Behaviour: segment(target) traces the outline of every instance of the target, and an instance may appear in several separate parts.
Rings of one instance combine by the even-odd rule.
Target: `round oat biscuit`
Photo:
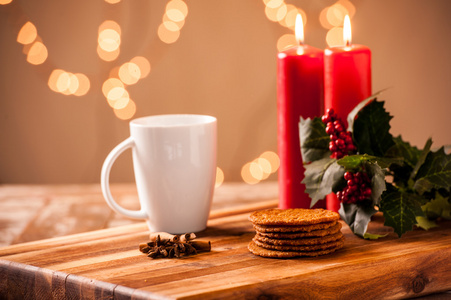
[[[339,232],[342,226],[340,222],[337,222],[336,225],[325,229],[315,230],[308,232],[291,232],[287,233],[271,232],[261,232],[257,230],[257,234],[263,237],[278,239],[295,239],[309,237],[320,237],[333,234]]]
[[[332,248],[336,248],[338,249],[343,247],[344,243],[344,237],[341,239],[327,243],[315,245],[288,246],[286,245],[282,246],[267,244],[260,241],[256,239],[253,239],[254,243],[259,246],[266,249],[282,251],[311,251],[324,250]]]
[[[308,209],[297,208],[293,209],[269,209],[257,211],[253,212],[249,217],[250,221],[255,224],[264,225],[308,225],[321,223],[335,221],[340,218],[338,213],[331,211],[323,209]]]
[[[257,233],[254,238],[266,244],[277,245],[281,246],[285,245],[289,246],[310,245],[315,245],[322,244],[338,240],[344,236],[341,232],[337,232],[337,233],[322,237],[311,237],[307,238],[290,240],[288,239],[275,239],[259,236]]]
[[[291,225],[281,225],[277,226],[271,225],[265,225],[253,224],[254,229],[259,232],[272,233],[279,233],[302,232],[310,232],[310,231],[326,229],[334,226],[338,223],[337,221],[333,221],[331,222],[327,222],[309,225],[297,225],[299,226]]]
[[[329,254],[339,249],[340,248],[331,248],[323,250],[313,251],[282,251],[267,249],[257,246],[254,241],[251,241],[248,246],[249,251],[255,255],[263,257],[272,258],[284,258],[307,257],[315,257],[323,255]]]

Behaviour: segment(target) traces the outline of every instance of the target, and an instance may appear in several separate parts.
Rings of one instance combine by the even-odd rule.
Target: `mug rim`
[[[179,127],[199,125],[213,123],[217,121],[216,117],[210,115],[194,114],[162,114],[158,115],[154,115],[146,116],[134,119],[130,121],[130,126],[143,127]],[[167,123],[169,117],[172,120],[176,120],[176,122],[170,123],[172,122]],[[164,118],[165,122],[158,123],[158,120],[163,120]]]

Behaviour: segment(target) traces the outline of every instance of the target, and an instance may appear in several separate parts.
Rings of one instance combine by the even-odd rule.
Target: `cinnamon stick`
[[[196,235],[193,233],[186,233],[180,236],[180,241],[183,242],[187,242],[196,238]]]
[[[190,241],[190,245],[191,245],[199,252],[207,252],[211,251],[211,242],[209,241],[203,241],[198,240],[194,241]]]
[[[152,242],[156,241],[158,236],[160,236],[160,240],[169,240],[174,242],[178,242],[180,240],[180,236],[178,235],[173,235],[166,232],[153,232],[155,233],[150,233],[149,237],[151,242]]]

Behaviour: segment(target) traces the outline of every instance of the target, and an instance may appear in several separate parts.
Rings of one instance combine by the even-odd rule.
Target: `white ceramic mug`
[[[157,232],[161,231],[176,234],[201,231],[206,228],[214,190],[216,171],[216,161],[217,119],[211,116],[199,115],[159,115],[135,119],[130,122],[130,128],[131,136],[115,147],[108,155],[103,165],[101,173],[101,184],[102,192],[107,203],[113,210],[128,217],[146,220],[150,231]],[[132,148],[133,163],[135,178],[141,209],[136,211],[123,208],[112,197],[109,186],[109,176],[112,165],[118,156],[128,148]]]

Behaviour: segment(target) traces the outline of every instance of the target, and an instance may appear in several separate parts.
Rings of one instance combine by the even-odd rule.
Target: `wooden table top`
[[[105,202],[98,184],[85,184],[81,185],[0,185],[0,247],[8,245],[85,232],[102,229],[118,227],[124,225],[141,223],[141,221],[127,218],[112,211]],[[226,183],[215,189],[212,211],[231,210],[256,204],[262,201],[271,200],[277,201],[278,193],[277,182],[263,182],[256,185],[249,185],[241,183]],[[117,184],[111,184],[111,192],[118,203],[129,209],[139,209],[136,187],[134,183]]]
[[[199,239],[211,241],[213,251],[179,259],[150,259],[137,249],[139,243],[147,241],[149,233],[144,222],[124,219],[112,212],[104,202],[98,185],[48,186],[0,186],[0,227],[3,233],[0,251],[0,297],[41,299],[56,298],[117,299],[260,298],[339,298],[343,299],[380,298],[408,298],[448,291],[451,287],[451,222],[442,222],[440,227],[429,231],[413,230],[398,240],[392,232],[387,238],[375,241],[366,241],[353,235],[345,223],[342,230],[346,238],[345,247],[336,253],[319,258],[269,259],[255,256],[247,250],[247,245],[255,233],[248,219],[249,211],[277,205],[277,183],[270,182],[252,186],[241,184],[226,184],[216,190],[211,217],[206,230],[198,234]],[[137,208],[136,191],[131,183],[112,186],[113,195],[125,206]],[[382,223],[382,216],[377,216],[371,224],[371,232],[390,232]],[[443,293],[434,298],[428,295],[427,299],[444,299],[451,294]]]

